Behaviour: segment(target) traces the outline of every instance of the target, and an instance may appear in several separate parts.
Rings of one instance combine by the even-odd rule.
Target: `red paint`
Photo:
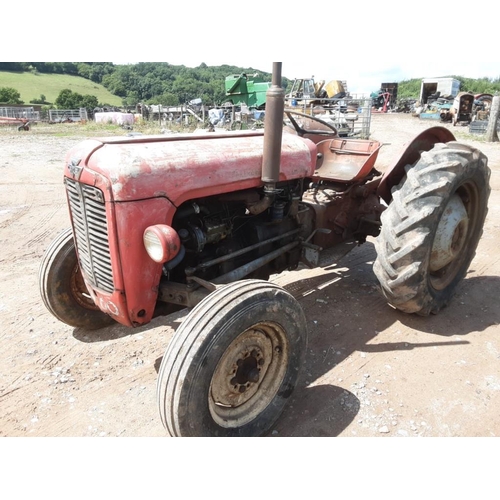
[[[261,186],[263,133],[235,133],[224,135],[181,135],[173,137],[150,137],[88,140],[79,144],[67,154],[67,163],[78,159],[82,172],[79,181],[97,187],[104,191],[115,292],[111,294],[94,289],[90,292],[99,306],[106,312],[115,311],[113,317],[120,323],[131,327],[147,323],[152,319],[163,265],[155,262],[148,256],[143,243],[144,230],[149,226],[157,224],[171,224],[177,206],[189,199],[237,191]],[[280,180],[288,180],[313,176],[316,164],[316,146],[310,141],[291,134],[283,134]],[[73,177],[67,166],[64,176]]]
[[[456,140],[454,136],[446,127],[436,126],[425,130],[421,133],[408,144],[405,145],[398,159],[394,162],[392,166],[386,170],[380,182],[377,193],[387,204],[392,200],[391,188],[399,183],[403,178],[405,174],[405,167],[408,165],[413,165],[420,157],[422,151],[429,151],[437,143],[445,143]]]
[[[197,136],[190,135],[187,141],[185,136],[149,139],[145,138],[122,140],[102,140],[102,147],[96,148],[84,163],[95,172],[101,173],[111,180],[114,201],[129,201],[157,196],[162,194],[166,196],[177,206],[190,199],[258,187],[261,185],[263,133],[233,134],[212,136],[208,134]],[[283,134],[280,181],[312,176],[316,161],[316,150],[313,143],[292,134]],[[69,158],[75,157],[70,151]]]

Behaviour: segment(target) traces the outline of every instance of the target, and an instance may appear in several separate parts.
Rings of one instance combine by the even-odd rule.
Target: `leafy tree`
[[[103,78],[107,75],[113,73],[114,69],[114,65],[111,63],[90,63],[91,68],[90,71],[89,79],[97,83],[102,83]]]
[[[83,95],[79,103],[79,107],[86,108],[89,110],[91,110],[99,106],[99,102],[96,96],[85,94],[87,95]]]
[[[122,100],[123,105],[127,107],[131,107],[135,106],[139,101],[140,103],[140,99],[137,92],[129,92]]]
[[[179,101],[178,96],[172,93],[166,92],[162,94],[157,96],[145,102],[148,104],[160,104],[164,106],[175,106],[179,105]],[[139,102],[139,100],[135,100],[135,103]]]
[[[63,89],[59,94],[55,101],[55,105],[60,109],[71,109],[86,108],[91,110],[98,106],[98,100],[95,96],[89,95],[82,95],[78,93],[74,92],[69,89]]]
[[[77,97],[74,92],[69,89],[62,89],[59,94],[55,101],[55,105],[59,108],[64,109],[73,109],[76,107],[75,104]]]
[[[466,92],[470,92],[474,94],[487,93],[494,94],[500,92],[500,78],[487,78],[487,77],[476,79],[467,78],[455,75],[449,75],[444,77],[454,78],[460,81],[460,91]],[[420,93],[422,79],[410,79],[398,83],[398,98],[406,98],[419,99]]]
[[[33,104],[48,104],[46,100],[46,96],[43,94],[41,94],[39,98],[40,99],[34,99],[30,100],[30,103]]]
[[[21,95],[16,89],[9,87],[0,87],[0,103],[11,104],[22,104],[25,102],[20,99]]]
[[[0,71],[7,71],[11,72],[18,71],[24,71],[25,69],[25,63],[15,62],[0,62]]]

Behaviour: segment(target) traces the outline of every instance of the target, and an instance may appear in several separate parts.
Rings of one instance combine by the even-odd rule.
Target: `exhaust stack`
[[[266,93],[266,107],[264,123],[264,139],[262,169],[261,179],[264,183],[264,197],[257,203],[248,208],[251,213],[255,215],[260,213],[270,207],[274,200],[276,189],[276,185],[279,180],[282,139],[283,123],[284,103],[285,91],[282,87],[282,63],[275,62],[273,65],[271,86]]]
[[[272,83],[266,94],[266,110],[264,124],[264,149],[263,154],[262,181],[274,190],[276,184],[279,180],[282,137],[285,90],[282,87],[282,77],[281,73],[282,67],[282,63],[273,63]]]

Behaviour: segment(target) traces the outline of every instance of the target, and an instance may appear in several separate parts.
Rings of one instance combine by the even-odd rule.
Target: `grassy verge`
[[[130,133],[139,133],[145,135],[155,135],[165,133],[165,128],[154,122],[135,123],[131,131],[119,125],[101,123],[97,123],[90,121],[86,123],[60,123],[52,124],[41,122],[31,124],[29,131],[17,131],[17,125],[10,125],[0,126],[0,137],[15,134],[42,135],[57,137],[95,137],[118,136],[124,136]],[[173,124],[168,130],[181,133],[194,132],[194,127],[187,128]]]

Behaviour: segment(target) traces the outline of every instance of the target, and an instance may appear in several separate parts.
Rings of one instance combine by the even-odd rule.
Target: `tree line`
[[[147,104],[161,104],[165,106],[176,106],[200,97],[205,105],[221,105],[225,97],[225,78],[230,75],[259,73],[264,79],[271,81],[271,74],[252,68],[246,68],[227,65],[209,67],[204,62],[195,68],[161,62],[153,62],[124,65],[116,65],[110,62],[0,62],[0,71],[25,71],[74,75],[82,77],[102,85],[113,94],[121,97],[124,106],[134,106],[140,102]],[[94,96],[77,94],[65,88],[54,103],[57,107],[68,109],[81,107],[92,108],[106,105],[106,103],[98,103]],[[460,90],[475,93],[489,93],[494,94],[500,92],[500,77],[474,79],[457,76],[452,76],[461,82]],[[398,83],[398,99],[408,98],[419,99],[421,79],[410,79]],[[21,99],[15,89],[0,88],[0,102],[15,103]],[[283,78],[283,85],[286,89],[291,83],[287,78]],[[36,103],[45,104],[42,95]]]
[[[500,93],[500,77],[494,78],[485,77],[476,79],[453,75],[443,77],[453,78],[460,81],[460,92],[469,92],[475,94],[480,94],[485,93],[494,95]],[[419,99],[422,79],[410,79],[398,83],[398,99]]]
[[[113,94],[121,97],[124,106],[133,106],[140,102],[148,104],[161,104],[167,106],[174,106],[188,102],[195,99],[201,98],[203,103],[209,105],[221,105],[225,97],[225,78],[231,75],[244,73],[251,75],[258,73],[265,79],[271,81],[271,73],[261,71],[251,68],[245,68],[227,65],[217,66],[207,66],[204,62],[195,68],[161,62],[141,63],[126,65],[116,65],[110,62],[53,63],[49,62],[11,62],[9,63],[0,63],[0,71],[29,71],[33,72],[66,74],[80,76],[102,85]],[[286,87],[290,82],[284,77],[282,84]]]

